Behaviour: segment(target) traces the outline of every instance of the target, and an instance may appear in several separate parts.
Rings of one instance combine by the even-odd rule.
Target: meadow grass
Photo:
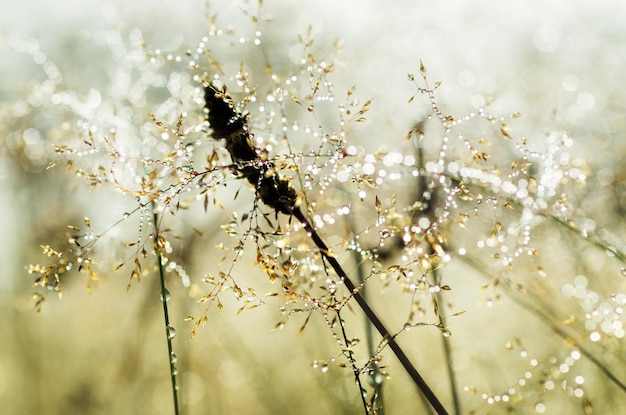
[[[128,364],[129,379],[145,379],[131,390],[166,414],[242,411],[250,401],[267,413],[396,413],[421,410],[438,413],[584,413],[624,409],[623,292],[624,252],[619,233],[598,225],[605,210],[585,209],[599,182],[613,184],[622,173],[618,165],[597,173],[573,136],[557,128],[537,126],[530,116],[486,102],[450,109],[439,96],[447,82],[434,82],[424,62],[407,69],[404,91],[392,95],[413,115],[380,136],[369,124],[389,90],[363,97],[359,88],[333,81],[342,69],[340,42],[318,46],[312,26],[296,36],[286,59],[280,41],[263,33],[281,23],[270,21],[263,2],[237,10],[207,9],[207,31],[195,45],[183,52],[166,52],[146,42],[138,30],[103,37],[116,67],[106,87],[81,95],[65,82],[58,67],[30,43],[13,40],[13,48],[30,56],[44,71],[45,79],[33,87],[27,100],[11,107],[14,114],[24,105],[21,134],[26,143],[51,141],[38,167],[62,183],[71,181],[69,218],[50,218],[51,239],[38,242],[45,258],[26,267],[35,281],[34,308],[46,320],[49,293],[75,297],[77,275],[94,295],[122,277],[127,291],[111,295],[118,304],[137,303],[144,322],[127,323],[136,337],[110,344]],[[85,379],[66,408],[117,411],[134,396],[118,394],[118,404],[109,402],[117,388],[109,383],[107,395]],[[146,340],[158,324],[165,333],[161,365]],[[307,400],[306,408],[294,408],[285,396],[307,393],[325,398]],[[76,194],[103,195],[98,209],[85,202],[70,202]],[[277,355],[263,342],[280,330],[283,342]],[[273,322],[259,331],[258,315]],[[232,13],[240,13],[240,27],[231,26]],[[63,320],[62,305],[54,305],[56,318]],[[225,398],[242,391],[245,397],[238,401]],[[163,321],[154,320],[159,299]],[[618,200],[605,211],[621,211]],[[114,309],[110,321],[124,321]],[[41,120],[42,107],[51,113]]]

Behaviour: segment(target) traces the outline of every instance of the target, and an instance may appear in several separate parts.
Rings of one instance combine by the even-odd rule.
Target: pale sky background
[[[523,95],[540,92],[553,98],[542,103],[546,106],[564,105],[582,92],[603,95],[596,89],[626,80],[625,24],[626,6],[623,2],[551,1],[504,2],[491,0],[405,1],[380,2],[372,0],[299,2],[283,0],[264,1],[264,10],[273,15],[278,23],[271,29],[284,32],[285,46],[294,43],[296,33],[304,33],[310,23],[317,45],[339,37],[344,40],[343,70],[337,71],[336,78],[346,77],[362,91],[376,93],[382,112],[394,113],[395,95],[379,93],[384,87],[396,92],[406,87],[406,72],[416,71],[420,58],[424,62],[432,79],[444,82],[440,93],[470,100],[475,95],[495,95],[503,105],[515,106],[517,111],[529,112]],[[118,25],[128,28],[139,27],[153,46],[165,50],[183,50],[196,44],[205,31],[205,0],[169,1],[114,1],[73,0],[55,1],[32,0],[20,2],[0,0],[0,33],[11,34],[21,38],[38,37],[42,47],[51,57],[62,56],[67,38],[83,36],[86,32]],[[221,15],[232,15],[235,26],[240,15],[232,12],[235,1],[221,1],[213,5],[213,11]],[[2,59],[4,63],[2,86],[10,89],[11,71],[21,72]],[[78,56],[78,65],[91,65],[97,62],[81,62]],[[599,95],[594,102],[601,107],[603,99]],[[56,59],[72,59],[71,55]],[[540,113],[544,108],[534,107]]]

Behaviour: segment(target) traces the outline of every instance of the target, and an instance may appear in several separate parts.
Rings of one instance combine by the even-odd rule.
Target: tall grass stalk
[[[446,365],[454,411],[456,415],[461,415],[461,404],[455,371],[454,362],[452,351],[451,340],[447,330],[445,328],[441,338],[443,347]],[[438,310],[441,323],[445,324],[447,315],[446,306],[441,291],[437,291],[435,297],[437,304],[439,304]],[[440,285],[441,276],[436,268],[433,272],[436,284]]]
[[[384,415],[384,410],[383,387],[384,377],[377,363],[373,360],[369,365],[369,383],[373,388],[374,398],[371,404],[378,409],[377,415]],[[368,301],[367,292],[365,285],[366,279],[362,261],[359,255],[356,251],[351,251],[356,267],[357,279],[361,288],[360,294]],[[368,354],[370,356],[374,356],[375,352],[376,346],[372,324],[365,315],[364,323]],[[347,218],[349,228],[351,233],[355,234],[355,227],[350,217]]]
[[[365,415],[369,415],[370,413],[376,413],[373,404],[372,407],[372,411],[370,412],[366,398],[366,391],[362,384],[360,371],[357,366],[355,361],[351,343],[346,332],[345,326],[345,322],[341,316],[339,309],[337,312],[337,319],[338,319],[345,347],[346,353],[350,362],[359,391],[360,398],[364,408]]]
[[[160,297],[163,308],[163,314],[168,351],[168,358],[170,370],[171,384],[173,398],[174,412],[175,415],[180,415],[179,407],[177,373],[176,362],[177,358],[173,348],[173,339],[176,333],[174,328],[170,323],[168,307],[168,303],[171,299],[171,295],[165,284],[165,271],[163,267],[163,258],[161,252],[163,248],[162,241],[159,229],[159,218],[157,208],[153,202],[151,205],[153,211],[154,241],[154,248],[156,256],[160,281]]]

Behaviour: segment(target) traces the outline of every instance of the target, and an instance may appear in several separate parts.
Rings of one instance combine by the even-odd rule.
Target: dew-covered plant
[[[289,47],[300,55],[295,61],[283,59],[277,43],[266,41],[264,5],[242,7],[249,24],[236,29],[218,13],[209,15],[207,34],[186,52],[165,52],[145,42],[138,28],[125,35],[112,31],[102,37],[116,62],[107,88],[81,95],[63,82],[61,71],[30,43],[13,39],[12,48],[31,54],[47,75],[19,105],[24,118],[42,108],[56,115],[28,133],[50,137],[54,153],[44,165],[63,169],[92,193],[112,191],[119,203],[105,223],[88,215],[67,226],[65,241],[41,242],[45,260],[26,267],[36,280],[35,309],[40,313],[48,292],[60,294],[71,275],[83,274],[90,290],[104,275],[127,275],[127,290],[142,290],[143,280],[159,277],[175,413],[179,413],[178,363],[173,342],[176,332],[210,336],[214,315],[233,313],[243,319],[260,306],[278,311],[273,330],[293,327],[305,337],[311,321],[325,325],[327,336],[310,339],[335,345],[335,353],[326,357],[306,356],[323,377],[338,368],[355,381],[353,411],[368,414],[394,413],[393,381],[405,371],[425,399],[403,402],[404,408],[428,408],[436,413],[558,413],[591,413],[593,406],[625,408],[623,310],[624,246],[619,237],[595,228],[595,213],[580,208],[594,174],[584,154],[578,154],[575,138],[553,127],[520,135],[518,129],[530,131],[524,116],[513,110],[504,115],[486,105],[468,110],[447,110],[436,95],[446,82],[432,82],[424,63],[408,69],[406,93],[399,104],[414,107],[415,118],[397,122],[412,126],[403,134],[381,140],[368,134],[368,118],[376,115],[376,97],[360,97],[358,87],[343,88],[333,82],[339,45],[315,46],[310,28]],[[168,309],[187,302],[187,322],[172,320]]]

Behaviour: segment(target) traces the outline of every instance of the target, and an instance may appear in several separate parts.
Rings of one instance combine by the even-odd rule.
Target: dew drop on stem
[[[171,295],[169,291],[170,290],[164,289],[164,292],[162,292],[160,298],[162,302],[170,302],[171,298]]]
[[[168,339],[172,339],[175,338],[176,334],[176,330],[170,324],[168,327],[167,325],[166,331]]]

